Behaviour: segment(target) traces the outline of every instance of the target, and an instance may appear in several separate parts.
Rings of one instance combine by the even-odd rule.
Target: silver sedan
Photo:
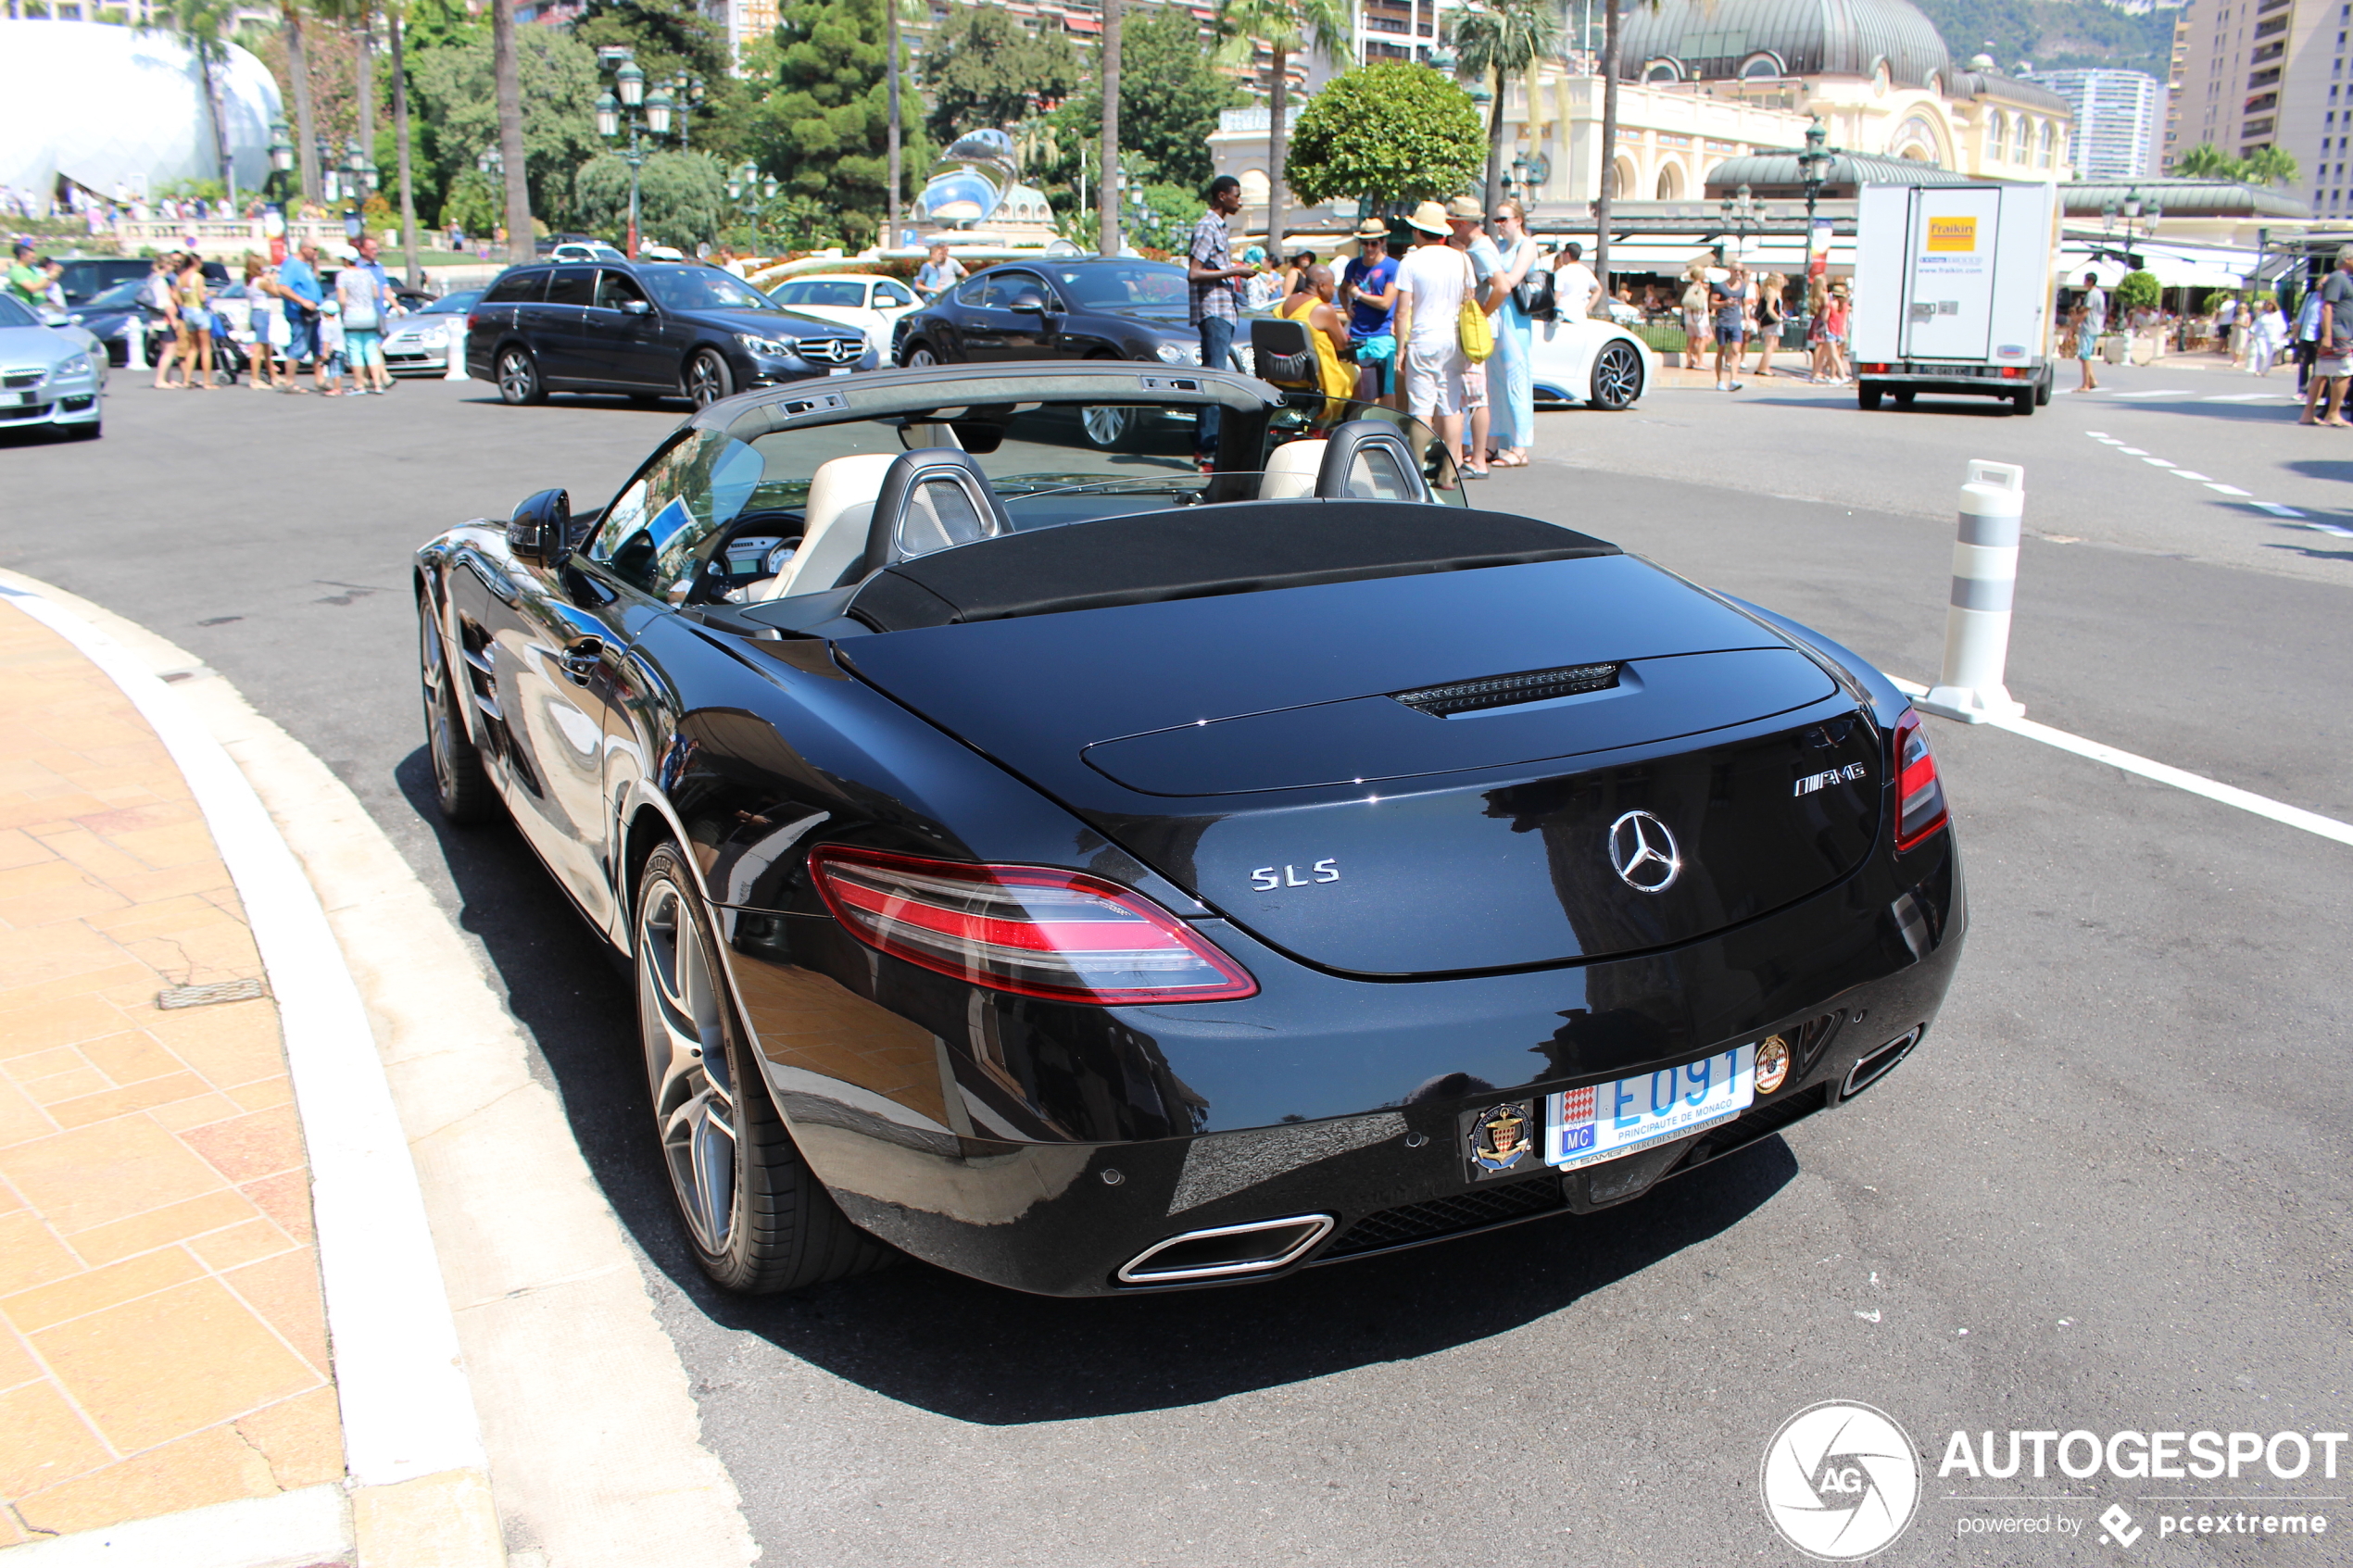
[[[0,297],[0,430],[52,425],[85,440],[100,435],[107,357],[103,344],[81,327],[69,324],[51,326],[17,300]]]

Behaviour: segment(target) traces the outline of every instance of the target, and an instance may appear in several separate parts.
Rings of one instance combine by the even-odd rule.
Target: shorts
[[[1720,344],[1737,348],[1745,339],[1745,327],[1743,321],[1718,322],[1716,329],[1716,340]]]
[[[2079,359],[2086,361],[2094,359],[2097,353],[2097,337],[2090,332],[2079,333],[2076,347],[2076,356]]]
[[[2324,379],[2340,379],[2353,373],[2353,357],[2322,353],[2313,360],[2313,374]]]
[[[1488,362],[1470,363],[1466,359],[1462,373],[1464,395],[1463,401],[1466,411],[1473,411],[1488,407]]]
[[[1373,375],[1375,397],[1387,397],[1396,387],[1395,339],[1391,334],[1384,333],[1378,336],[1353,338],[1356,367]]]
[[[354,368],[383,367],[384,362],[382,332],[378,331],[346,328],[344,352]]]
[[[308,364],[317,357],[317,317],[309,313],[288,311],[286,318],[286,337],[284,346],[286,357],[295,362]]]
[[[1465,407],[1464,371],[1467,363],[1458,344],[1451,338],[1431,345],[1407,345],[1403,354],[1404,401],[1407,412],[1415,417],[1461,415]]]

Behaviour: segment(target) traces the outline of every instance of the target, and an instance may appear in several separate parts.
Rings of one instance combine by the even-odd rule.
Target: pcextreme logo
[[[1930,252],[1973,252],[1976,248],[1977,219],[1973,216],[1944,218],[1930,218],[1927,225],[1926,250]]]
[[[1866,1404],[1834,1400],[1809,1406],[1786,1421],[1767,1445],[1759,1487],[1768,1515],[1780,1534],[1801,1552],[1822,1561],[1845,1562],[1870,1556],[1896,1540],[1911,1524],[1919,1503],[1921,1479],[1917,1451],[1908,1436],[1888,1415]]]

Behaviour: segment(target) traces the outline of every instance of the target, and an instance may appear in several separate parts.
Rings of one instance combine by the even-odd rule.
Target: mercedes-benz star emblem
[[[1630,810],[1618,817],[1609,830],[1608,847],[1613,869],[1627,884],[1641,893],[1655,894],[1666,891],[1679,878],[1682,862],[1674,836],[1662,821],[1644,810]]]

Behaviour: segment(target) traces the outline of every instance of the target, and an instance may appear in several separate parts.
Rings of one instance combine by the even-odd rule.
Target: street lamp
[[[617,139],[625,123],[629,140],[618,154],[631,169],[626,254],[635,260],[639,249],[640,173],[647,154],[640,142],[640,131],[660,136],[670,133],[673,103],[668,91],[659,83],[649,95],[645,89],[645,74],[625,46],[607,45],[598,51],[600,64],[618,67],[614,73],[619,98],[610,92],[601,93],[594,108],[598,134],[608,140]]]
[[[269,151],[270,176],[265,183],[265,196],[270,202],[283,206],[285,198],[286,177],[295,166],[296,149],[286,124],[282,119],[271,120]]]
[[[1725,197],[1719,206],[1726,223],[1735,229],[1735,260],[1744,259],[1746,230],[1758,215],[1758,204],[1753,199],[1752,187],[1744,182],[1737,187],[1736,194]]]
[[[673,96],[676,114],[682,151],[691,151],[690,132],[691,113],[704,106],[707,94],[707,82],[683,70],[667,83]]]
[[[1806,273],[1809,282],[1815,273],[1815,257],[1817,206],[1830,170],[1834,164],[1837,154],[1827,148],[1826,130],[1818,116],[1812,119],[1805,138],[1805,148],[1798,159],[1804,181],[1806,208]],[[1820,259],[1822,269],[1826,273],[1828,246],[1825,243]]]

